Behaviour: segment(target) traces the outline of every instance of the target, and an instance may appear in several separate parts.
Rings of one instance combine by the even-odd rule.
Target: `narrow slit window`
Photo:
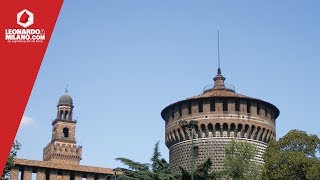
[[[172,117],[173,120],[174,118],[174,112],[175,112],[173,107],[171,115]]]
[[[247,103],[247,113],[251,113],[251,104],[248,100]]]
[[[228,101],[227,100],[223,100],[223,111],[228,111]]]
[[[215,111],[215,100],[213,99],[211,100],[210,101],[210,111]]]
[[[235,103],[235,111],[240,111],[240,104],[239,100],[236,100]]]
[[[258,103],[257,106],[257,114],[260,115],[260,111],[261,107],[260,108],[260,103]]]
[[[191,114],[191,109],[192,105],[191,107],[191,102],[189,102],[188,105],[188,114]]]
[[[199,112],[203,112],[203,102],[204,101],[200,100],[198,106],[198,108]]]
[[[182,105],[180,103],[179,108],[179,115],[181,118],[182,114]]]

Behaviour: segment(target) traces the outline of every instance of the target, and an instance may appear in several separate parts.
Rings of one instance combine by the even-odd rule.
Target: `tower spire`
[[[65,89],[65,93],[68,94],[68,84],[67,84]]]
[[[220,75],[221,75],[221,71],[220,56],[220,40],[219,39],[220,39],[219,35],[220,37],[219,32],[219,25],[218,27],[217,33],[218,37],[218,71],[217,74]]]
[[[214,80],[214,85],[213,89],[225,89],[225,85],[224,83],[225,79],[222,75],[221,70],[220,53],[220,41],[219,26],[218,27],[217,33],[218,39],[218,66],[217,75],[213,78]]]

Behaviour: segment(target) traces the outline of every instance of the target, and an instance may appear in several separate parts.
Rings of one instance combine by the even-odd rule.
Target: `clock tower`
[[[75,138],[75,133],[76,125],[77,121],[73,119],[73,102],[72,97],[68,95],[66,90],[66,94],[61,96],[58,103],[57,108],[57,114],[56,118],[52,121],[52,138],[50,143],[44,148],[43,153],[43,161],[49,161],[70,164],[79,164],[81,159],[82,150],[82,146],[77,146]]]

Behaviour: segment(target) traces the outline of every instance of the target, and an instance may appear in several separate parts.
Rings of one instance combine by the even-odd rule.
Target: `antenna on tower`
[[[220,43],[219,40],[220,39],[219,35],[220,37],[219,32],[219,25],[218,27],[217,33],[218,37],[218,74],[221,75],[221,71],[220,58]]]
[[[65,93],[68,94],[68,84],[67,84],[65,89]]]

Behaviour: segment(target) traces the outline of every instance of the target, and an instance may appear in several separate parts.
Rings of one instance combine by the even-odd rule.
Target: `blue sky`
[[[219,1],[207,0],[197,1],[183,0],[170,1],[128,0],[96,1],[65,1],[24,114],[25,120],[19,129],[16,139],[23,144],[18,156],[22,158],[42,160],[42,149],[51,141],[51,120],[55,118],[58,99],[64,92],[64,88],[69,84],[69,94],[74,98],[74,118],[78,117],[76,136],[78,144],[83,146],[83,159],[80,164],[114,168],[121,164],[113,159],[120,157],[125,157],[142,162],[149,162],[155,143],[160,139],[160,149],[164,158],[168,159],[168,151],[164,143],[164,122],[160,115],[161,109],[172,103],[202,93],[202,87],[212,83],[217,67],[217,27],[220,26],[220,46],[222,71],[227,83],[234,85],[237,93],[259,98],[272,103],[280,109],[280,115],[277,121],[277,138],[282,136],[292,129],[300,129],[320,136],[318,114],[320,106],[319,62],[320,50],[319,1],[245,1]]]

